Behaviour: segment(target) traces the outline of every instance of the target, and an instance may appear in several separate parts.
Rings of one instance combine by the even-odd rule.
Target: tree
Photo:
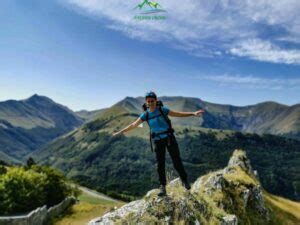
[[[2,165],[0,165],[0,175],[5,174],[7,171],[6,167]]]
[[[36,164],[33,158],[31,157],[30,156],[27,160],[26,164],[28,168],[30,168],[34,165],[36,165]]]

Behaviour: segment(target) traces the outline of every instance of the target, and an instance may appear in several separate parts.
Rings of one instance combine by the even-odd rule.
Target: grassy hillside
[[[102,114],[99,118],[84,125],[78,129],[60,138],[38,151],[34,152],[35,159],[43,164],[50,165],[60,169],[69,177],[78,181],[85,186],[97,189],[103,192],[110,192],[110,194],[121,193],[128,195],[141,196],[149,189],[157,186],[158,182],[154,154],[150,152],[147,126],[136,129],[123,136],[112,138],[110,134],[113,130],[119,129],[136,119],[138,108],[133,104],[126,104],[126,108],[118,103]],[[242,148],[246,150],[255,168],[260,174],[262,183],[269,192],[293,199],[299,199],[300,183],[299,171],[300,159],[300,145],[299,141],[271,135],[264,135],[250,134],[225,130],[214,130],[176,124],[175,129],[183,160],[192,182],[200,175],[224,166],[232,152],[236,148]],[[175,175],[169,157],[167,157],[167,170],[171,177]],[[135,98],[129,101],[137,101]]]
[[[41,147],[45,144],[79,126],[85,121],[93,123],[97,123],[97,119],[101,119],[111,118],[118,115],[126,116],[126,119],[122,118],[111,122],[105,129],[110,132],[114,129],[119,129],[131,122],[142,112],[141,107],[145,99],[141,97],[134,98],[127,97],[109,108],[92,111],[80,111],[75,113],[66,107],[56,103],[47,97],[36,95],[31,97],[22,101],[9,100],[4,102],[0,102],[0,143],[1,147],[0,151],[6,158],[22,161],[27,154]],[[298,139],[300,134],[300,121],[299,117],[300,111],[300,105],[287,106],[272,102],[266,102],[250,106],[240,107],[210,103],[197,98],[185,97],[172,97],[162,96],[161,99],[165,105],[174,110],[181,111],[194,111],[200,108],[206,109],[206,112],[203,117],[176,118],[172,118],[172,121],[175,126],[183,127],[190,126],[197,128],[203,127],[208,128],[249,132],[253,132],[261,134],[268,133],[286,136]],[[143,129],[142,133],[135,131],[130,134],[133,136],[145,137],[146,129]]]
[[[81,110],[76,112],[77,115],[86,121],[90,121],[95,119],[96,118],[101,115],[102,112],[106,110],[106,108],[102,109],[90,111],[86,110]]]
[[[116,202],[98,198],[90,195],[86,193],[82,192],[78,197],[79,203],[76,204],[72,206],[62,215],[58,218],[57,218],[50,223],[52,225],[79,225],[86,224],[91,220],[94,218],[104,214],[109,211],[119,207],[125,204],[124,202]]]
[[[277,224],[291,225],[295,225],[300,224],[300,204],[299,202],[295,202],[281,197],[269,194],[270,193],[265,192],[264,195],[266,201],[270,208],[273,210],[274,214],[274,220],[277,221]]]
[[[166,106],[174,110],[181,111],[194,111],[201,108],[206,110],[206,112],[202,118],[188,117],[190,118],[172,118],[173,124],[181,126],[191,126],[232,130],[249,132],[261,134],[267,133],[286,136],[294,138],[300,138],[300,105],[298,104],[291,106],[284,105],[274,102],[267,102],[241,107],[230,105],[217,104],[204,101],[198,98],[186,97],[172,97],[162,96],[160,98]],[[90,112],[94,119],[113,114],[116,110],[125,111],[129,113],[139,114],[143,111],[141,107],[144,102],[144,97],[139,97],[135,98],[131,97],[127,97],[122,100],[111,107],[104,110],[97,114],[94,111]],[[88,115],[88,111],[83,114]]]
[[[287,106],[274,102],[265,102],[253,105],[242,107],[209,103],[200,99],[194,98],[175,97],[172,101],[167,97],[160,98],[165,102],[166,105],[180,111],[193,111],[200,108],[207,110],[202,120],[187,118],[184,119],[180,118],[173,121],[179,125],[190,125],[194,126],[196,125],[208,128],[225,129],[249,132],[261,134],[267,133],[271,134],[282,135],[299,138],[300,136],[300,105]]]

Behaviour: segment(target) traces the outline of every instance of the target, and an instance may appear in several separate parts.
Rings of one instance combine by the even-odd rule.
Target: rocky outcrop
[[[118,209],[111,211],[100,217],[90,221],[89,225],[112,224],[116,223],[147,224],[151,223],[168,224],[178,223],[185,224],[211,224],[232,225],[243,224],[245,221],[248,224],[268,224],[270,220],[269,212],[265,204],[263,194],[262,188],[253,171],[249,160],[243,150],[235,150],[229,161],[228,166],[221,170],[213,172],[198,178],[193,184],[190,191],[186,191],[182,186],[178,178],[170,182],[167,186],[168,197],[157,197],[158,189],[150,190],[143,199],[137,200],[129,203]]]
[[[269,213],[265,205],[262,188],[253,171],[249,160],[244,151],[236,150],[233,154],[229,161],[228,166],[223,169],[201,177],[195,181],[190,192],[198,197],[202,197],[213,203],[212,206],[220,209],[222,213],[228,213],[236,215],[240,220],[246,220],[251,215],[259,219],[260,218],[265,222],[269,221]],[[225,221],[228,221],[228,218],[234,218],[226,215],[222,218],[227,218]],[[235,219],[231,220],[235,222]],[[230,224],[235,224],[231,222]]]

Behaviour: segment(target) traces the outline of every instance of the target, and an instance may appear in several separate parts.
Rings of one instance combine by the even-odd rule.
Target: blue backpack
[[[153,153],[152,139],[156,136],[160,134],[168,134],[169,138],[169,142],[167,143],[170,143],[170,138],[173,134],[174,136],[174,130],[172,127],[171,121],[167,115],[165,115],[162,109],[163,104],[161,100],[157,101],[157,104],[156,104],[159,110],[160,114],[156,116],[149,118],[149,113],[147,110],[148,108],[145,102],[142,107],[145,112],[146,121],[150,129],[149,123],[149,119],[152,119],[157,117],[162,116],[167,123],[168,125],[168,130],[160,132],[156,132],[156,133],[151,131],[151,128],[150,131],[150,142],[151,150]]]

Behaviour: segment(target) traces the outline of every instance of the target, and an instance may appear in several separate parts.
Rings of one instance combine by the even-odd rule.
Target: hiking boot
[[[190,190],[191,188],[191,187],[188,181],[186,180],[182,180],[182,182],[181,180],[182,184],[186,190]]]
[[[166,194],[166,189],[165,185],[160,185],[159,192],[158,191],[158,196],[165,196]]]

